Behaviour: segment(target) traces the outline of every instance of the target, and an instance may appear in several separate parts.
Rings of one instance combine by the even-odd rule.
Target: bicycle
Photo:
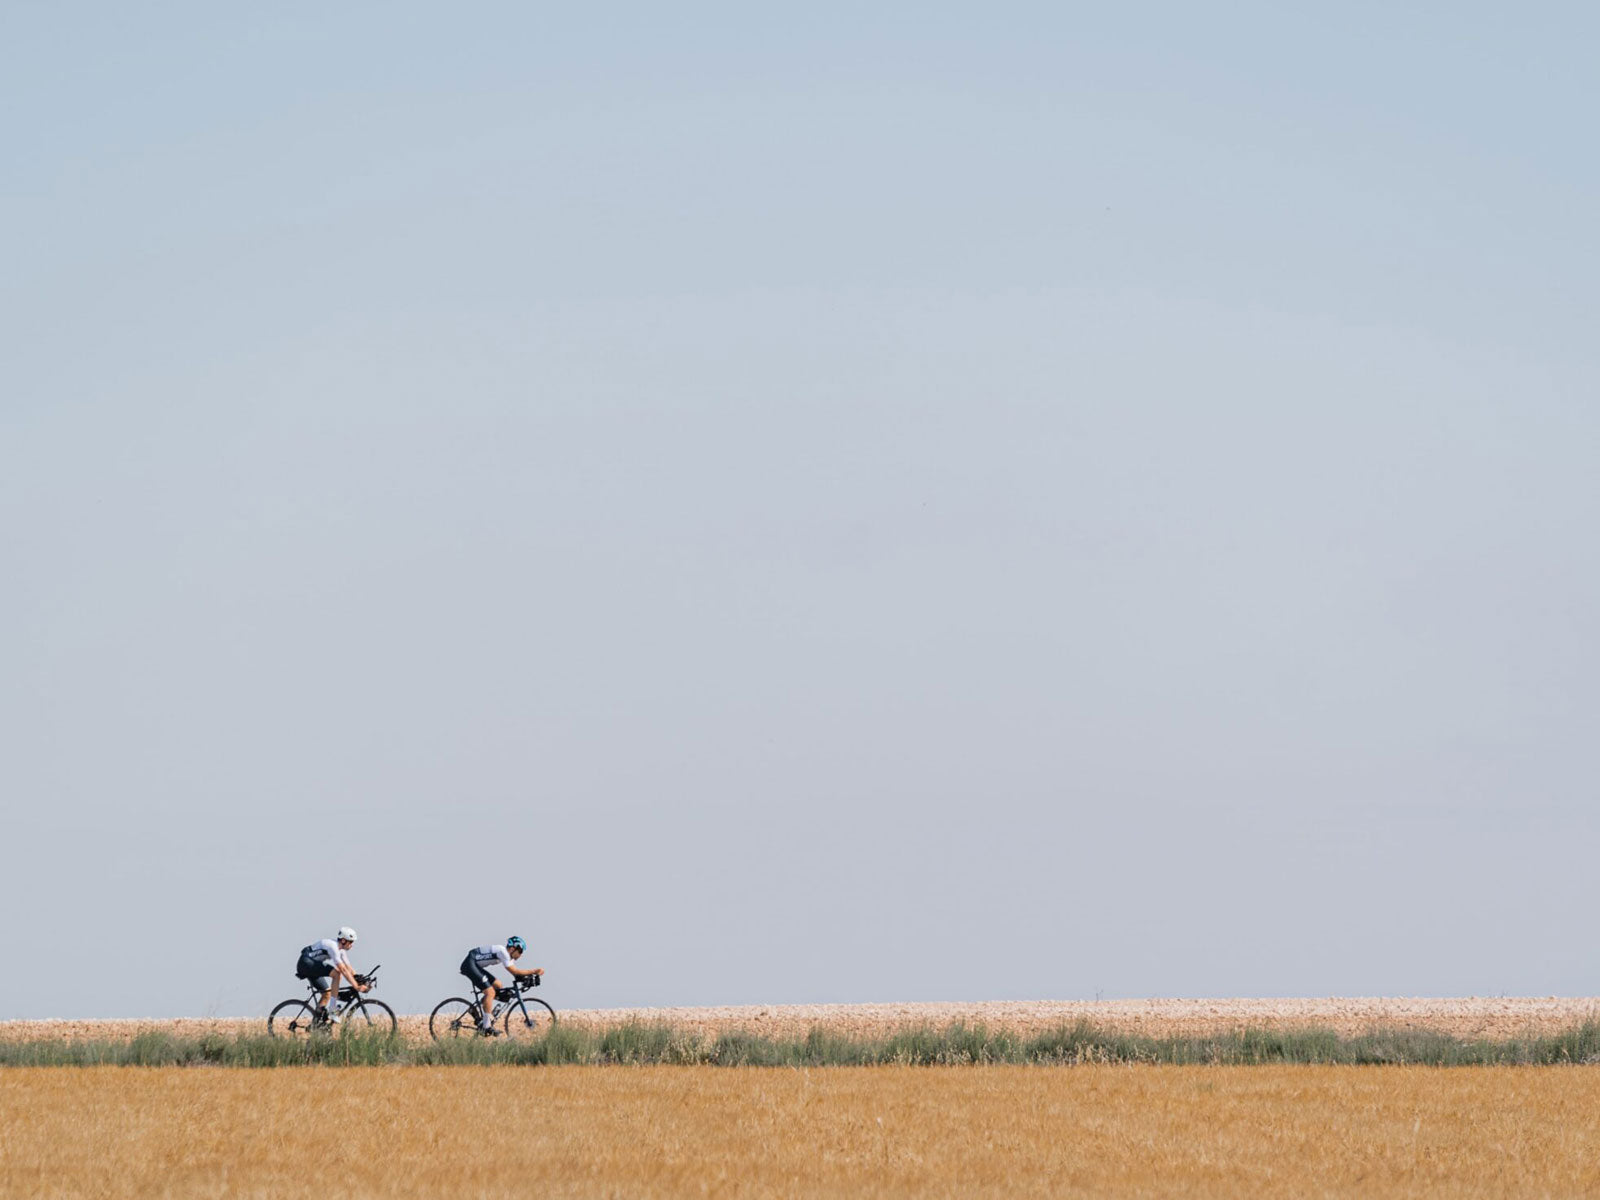
[[[526,990],[540,985],[541,976],[525,976],[514,979],[512,987],[497,986],[497,996],[501,1001],[494,1023],[501,1026],[505,1037],[525,1036],[548,1030],[558,1022],[553,1007],[541,999],[526,996]],[[439,1003],[429,1016],[429,1031],[435,1042],[460,1037],[486,1036],[480,1025],[483,1009],[484,991],[474,986],[472,1001],[459,997],[450,997]]]
[[[336,1029],[346,1036],[353,1034],[392,1036],[397,1032],[397,1018],[388,1005],[346,986],[338,991],[337,1000],[343,1007],[339,1010],[341,1019],[337,1024],[317,1006],[321,991],[311,981],[307,981],[310,999],[287,999],[273,1009],[268,1018],[269,1036],[296,1039],[319,1035],[331,1035]],[[355,975],[355,979],[362,984],[374,987],[378,966],[368,973]]]

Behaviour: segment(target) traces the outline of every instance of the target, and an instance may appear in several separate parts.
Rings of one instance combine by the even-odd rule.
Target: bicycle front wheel
[[[354,1003],[345,1011],[341,1025],[344,1036],[358,1035],[365,1036],[393,1036],[397,1031],[397,1019],[391,1008],[381,1000],[363,999]]]
[[[524,996],[520,1003],[508,1005],[503,1018],[504,1033],[508,1038],[530,1036],[546,1033],[556,1024],[556,1015],[550,1005],[542,1000]]]
[[[435,1041],[443,1041],[459,1037],[470,1038],[477,1035],[479,1010],[476,1004],[464,998],[453,997],[440,1002],[429,1016],[429,1033]]]
[[[308,1039],[316,1028],[315,1009],[305,1000],[293,999],[282,1002],[273,1009],[268,1019],[268,1032],[271,1037],[302,1040]]]

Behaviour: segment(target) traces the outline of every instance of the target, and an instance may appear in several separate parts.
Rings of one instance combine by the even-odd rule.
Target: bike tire
[[[278,1004],[271,1012],[268,1018],[268,1032],[271,1037],[298,1040],[308,1039],[314,1032],[321,1032],[315,1021],[315,1010],[309,1002],[299,999],[291,999]]]
[[[340,1026],[343,1036],[357,1035],[387,1037],[393,1037],[397,1032],[397,1018],[392,1009],[381,1000],[361,999],[349,1006],[344,1012]]]
[[[438,1004],[429,1016],[429,1032],[434,1041],[445,1041],[453,1038],[478,1036],[478,1007],[474,1002],[461,997],[450,997]]]
[[[552,1006],[540,999],[523,996],[520,1003],[509,1005],[500,1020],[507,1038],[536,1036],[548,1032],[558,1021]]]

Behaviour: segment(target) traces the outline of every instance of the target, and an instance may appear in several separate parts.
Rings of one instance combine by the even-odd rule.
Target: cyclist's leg
[[[491,975],[489,983],[484,987],[484,1013],[482,1023],[482,1027],[486,1029],[492,1028],[496,991],[496,982]]]
[[[320,994],[319,1007],[325,1011],[331,997],[333,986],[333,979],[326,965],[317,960],[303,957],[299,962],[296,973],[297,977],[309,981]]]
[[[475,962],[470,952],[461,963],[460,973],[467,977],[474,987],[483,993],[482,1012],[480,1019],[480,1028],[491,1028],[495,985],[494,977]]]

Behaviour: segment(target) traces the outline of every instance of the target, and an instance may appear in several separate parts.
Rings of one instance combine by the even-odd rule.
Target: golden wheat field
[[[1383,1196],[1575,1196],[1600,1194],[1600,1072],[1577,1068],[1335,1068],[1289,1067],[837,1068],[808,1071],[672,1067],[276,1069],[12,1069],[0,1073],[0,1194],[6,1196],[301,1196],[402,1197],[611,1196]]]

